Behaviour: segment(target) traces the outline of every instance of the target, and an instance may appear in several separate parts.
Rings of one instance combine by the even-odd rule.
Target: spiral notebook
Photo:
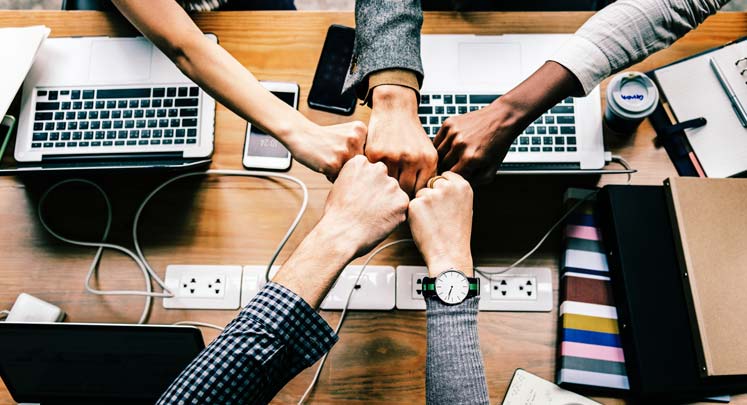
[[[747,175],[747,128],[743,127],[722,84],[713,69],[711,59],[721,68],[725,80],[733,90],[736,100],[747,109],[747,52],[747,37],[734,42],[696,55],[655,70],[653,74],[676,119],[680,122],[702,117],[708,121],[705,126],[685,130],[688,141],[705,173],[709,177],[721,178]]]

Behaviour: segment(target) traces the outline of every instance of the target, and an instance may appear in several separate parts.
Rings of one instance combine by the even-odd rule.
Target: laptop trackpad
[[[465,42],[459,44],[458,52],[459,76],[462,86],[472,89],[480,89],[485,90],[489,89],[505,91],[510,89],[519,83],[521,79],[521,70],[522,64],[521,45],[517,43],[485,43]]]
[[[150,78],[152,46],[148,41],[136,39],[110,39],[93,41],[92,47],[90,71],[90,80],[95,83],[130,83],[140,81],[146,81]]]

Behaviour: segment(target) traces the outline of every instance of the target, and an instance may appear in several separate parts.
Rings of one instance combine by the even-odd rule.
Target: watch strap
[[[438,297],[436,293],[435,286],[436,278],[424,277],[422,280],[421,291],[424,298],[431,297]],[[479,295],[480,287],[480,279],[476,277],[466,277],[468,281],[469,287],[467,295],[465,299],[477,296]]]

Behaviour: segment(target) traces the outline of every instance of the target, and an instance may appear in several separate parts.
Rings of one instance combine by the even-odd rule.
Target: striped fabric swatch
[[[625,368],[624,355],[618,329],[617,314],[612,295],[606,255],[602,243],[601,232],[598,227],[593,213],[594,197],[589,197],[567,220],[564,231],[564,252],[561,259],[560,278],[560,295],[559,358],[557,380],[558,385],[570,385],[598,390],[630,390]],[[594,190],[568,189],[565,198],[566,207],[570,207],[589,195]]]

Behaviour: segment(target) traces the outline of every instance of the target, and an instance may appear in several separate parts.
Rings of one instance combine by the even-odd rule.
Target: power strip
[[[267,270],[267,266],[257,265],[249,265],[243,267],[241,294],[241,305],[242,307],[246,306],[265,284],[265,275]],[[269,279],[272,279],[279,269],[280,265],[275,265],[271,267]]]
[[[351,291],[350,302],[348,306],[348,310],[392,310],[395,306],[395,268],[390,266],[375,266],[369,265],[360,276],[358,286],[354,285],[362,266],[349,266],[345,268],[321,304],[321,310],[343,310]]]
[[[504,273],[487,277],[477,274],[480,281],[480,297],[479,310],[484,311],[512,311],[545,312],[551,311],[553,302],[551,272],[549,268],[520,267]],[[396,308],[402,310],[426,310],[425,302],[422,296],[422,278],[428,275],[426,266],[398,266],[396,282]],[[496,267],[478,267],[478,269],[487,273],[503,270]]]
[[[373,266],[369,265],[361,276],[359,283],[360,287],[351,295],[349,310],[392,310],[395,305],[395,269],[390,266]],[[355,280],[360,272],[361,266],[348,266],[343,271],[319,307],[324,310],[342,310]],[[250,265],[243,268],[241,295],[241,305],[245,306],[265,284],[265,275],[267,267],[259,265]],[[273,266],[270,273],[270,280],[276,274],[280,266]]]
[[[166,272],[165,284],[177,296],[163,299],[164,308],[197,309],[237,309],[246,305],[265,284],[266,266],[259,265],[237,266],[207,266],[169,265]],[[359,279],[358,288],[354,287],[354,283],[360,272],[361,266],[347,266],[320,305],[322,310],[342,310],[350,293],[354,288],[348,310],[375,310],[384,311],[396,308],[402,310],[426,310],[421,291],[422,279],[428,274],[425,266],[399,266],[395,269],[390,266],[368,266]],[[484,311],[513,311],[546,312],[551,310],[553,302],[551,272],[549,268],[522,267],[500,274],[484,277],[479,274],[481,288],[479,310]],[[501,271],[496,267],[478,267],[485,272]],[[272,266],[269,279],[275,275],[280,266]]]
[[[163,299],[163,307],[169,309],[238,309],[240,305],[242,266],[194,265],[169,265],[166,270],[164,282],[169,290],[174,293],[174,297]]]

